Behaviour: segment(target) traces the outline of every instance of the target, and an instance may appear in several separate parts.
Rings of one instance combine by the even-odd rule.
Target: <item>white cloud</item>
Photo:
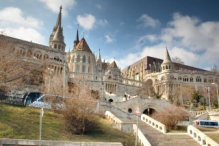
[[[160,24],[159,20],[155,19],[154,19],[148,15],[147,14],[143,14],[138,20],[138,21],[142,21],[144,23],[138,26],[140,27],[144,27],[142,28],[151,27],[157,27],[159,24],[160,26]]]
[[[77,0],[54,0],[56,1],[52,0],[38,0],[46,4],[47,7],[52,11],[56,13],[60,12],[59,11],[59,7],[62,5],[63,10],[62,11],[64,16],[68,15],[67,14],[67,10],[70,9],[77,4],[76,1]]]
[[[201,20],[196,17],[187,16],[183,16],[178,13],[174,13],[173,18],[168,24],[168,26],[162,30],[160,34],[153,34],[142,36],[136,41],[136,46],[144,49],[135,53],[130,53],[127,58],[119,60],[119,62],[124,68],[138,60],[132,58],[140,59],[146,56],[150,56],[163,59],[164,55],[165,47],[167,46],[171,57],[179,56],[185,63],[187,65],[206,69],[214,65],[214,64],[218,64],[219,60],[218,53],[219,55],[219,22],[211,21],[206,22],[202,22]],[[155,45],[149,46],[145,42],[148,40],[151,42],[155,43]],[[126,61],[132,59],[132,62]]]
[[[32,17],[31,16],[23,17],[23,13],[22,12],[19,8],[11,7],[7,7],[0,11],[0,25],[3,26],[15,26],[19,25],[20,26],[29,27],[38,28],[42,26],[43,22]]]
[[[44,41],[45,39],[39,32],[34,29],[30,28],[18,27],[20,28],[5,28],[6,32],[6,35],[9,36],[17,38],[28,41],[31,41],[37,43],[42,44],[46,41]],[[0,29],[1,31],[1,27]]]
[[[102,6],[99,4],[94,5],[99,9],[102,9]]]
[[[1,10],[0,11],[0,31],[3,31],[4,29],[4,34],[9,36],[14,37],[21,39],[27,40],[28,41],[32,41],[37,43],[44,44],[45,43],[45,39],[37,30],[37,29],[41,29],[43,25],[43,22],[34,18],[30,16],[26,16],[26,17],[23,16],[23,12],[18,8],[12,7],[8,7]]]
[[[108,35],[105,35],[106,41],[107,43],[111,43],[115,41],[115,40],[112,36]]]
[[[78,15],[77,18],[77,20],[80,26],[82,26],[84,29],[89,30],[93,29],[94,25],[95,21],[96,23],[96,19],[93,15],[89,14],[87,14],[84,16]]]

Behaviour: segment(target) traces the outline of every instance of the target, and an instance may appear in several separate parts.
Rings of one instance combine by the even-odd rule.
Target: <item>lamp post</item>
[[[213,83],[211,84],[215,85],[217,90],[216,89],[217,93],[218,103],[218,108],[219,106],[219,100],[218,91],[218,87],[217,83]]]
[[[41,136],[42,122],[43,114],[44,110],[43,112],[43,107],[41,108],[40,117],[40,126],[39,139],[39,146],[41,146]]]

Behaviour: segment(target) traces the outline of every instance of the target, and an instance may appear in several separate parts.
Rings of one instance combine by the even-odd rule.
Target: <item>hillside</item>
[[[62,127],[64,126],[63,124],[62,115],[54,112],[50,110],[44,110],[43,122],[42,127],[42,140],[49,140],[72,141],[76,141],[81,142],[79,141],[90,142],[122,142],[124,146],[133,146],[135,141],[135,137],[131,134],[127,134],[120,131],[111,127],[111,123],[105,119],[100,118],[101,124],[100,129],[94,129],[93,132],[86,135],[73,135],[66,133]],[[40,109],[29,107],[18,107],[4,104],[0,104],[0,137],[3,138],[27,139],[39,139],[39,129],[40,113]]]

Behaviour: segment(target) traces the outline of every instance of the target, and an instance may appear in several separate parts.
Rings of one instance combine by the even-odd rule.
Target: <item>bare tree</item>
[[[214,65],[209,69],[213,72],[218,73],[219,71],[219,65]]]
[[[6,39],[3,36],[0,41],[0,61],[1,59],[0,66],[0,89],[2,94],[6,94],[9,91],[14,91],[20,89],[26,85],[38,85],[42,83],[43,83],[43,77],[42,75],[46,65],[45,66],[46,62],[42,63],[37,62],[35,59],[30,56],[28,57],[21,51],[16,51],[15,48],[17,44],[16,43]],[[2,97],[4,96],[0,96],[0,98]]]
[[[152,114],[152,118],[153,118],[164,124],[168,130],[174,129],[178,129],[177,123],[180,121],[183,121],[185,118],[190,116],[190,115],[189,111],[182,107],[179,107],[172,105],[168,107],[159,112],[154,112],[156,113]]]
[[[172,63],[173,62],[180,64],[184,64],[184,61],[180,58],[176,56],[177,57],[173,57],[172,59]]]
[[[61,97],[61,100],[54,99],[54,97],[52,98],[50,102],[52,102],[52,109],[57,110],[57,109],[63,114],[64,120],[64,124],[63,126],[66,131],[71,133],[72,134],[85,134],[94,130],[98,128],[99,124],[99,117],[98,119],[99,113],[98,114],[99,105],[99,101],[96,99],[97,97],[96,93],[92,93],[94,92],[90,89],[90,82],[86,79],[82,77],[79,77],[75,78],[74,83],[70,83],[69,82],[68,87],[64,88],[63,85],[63,76],[58,76],[54,74],[54,75],[49,74],[51,78],[47,77],[48,80],[49,78],[49,84],[45,85],[44,90],[45,88],[45,92],[48,92],[48,89],[50,94],[54,94],[60,97],[57,98],[60,99]],[[65,106],[60,106],[62,104]],[[46,76],[48,75],[47,73]]]

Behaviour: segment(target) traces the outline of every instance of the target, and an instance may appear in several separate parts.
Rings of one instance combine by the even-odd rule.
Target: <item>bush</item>
[[[71,100],[66,102],[66,108],[62,111],[63,117],[64,115],[65,130],[66,130],[72,134],[85,134],[89,132],[91,132],[95,129],[99,128],[99,121],[97,116],[98,116],[95,112],[96,104],[98,103],[94,102],[88,101],[85,100],[73,99]]]
[[[159,112],[155,112],[152,116],[152,118],[153,118],[162,123],[166,126],[167,130],[177,130],[178,128],[177,123],[180,121],[184,121],[186,117],[190,116],[190,115],[189,111],[182,107],[179,107],[172,105],[167,108],[166,108]]]

